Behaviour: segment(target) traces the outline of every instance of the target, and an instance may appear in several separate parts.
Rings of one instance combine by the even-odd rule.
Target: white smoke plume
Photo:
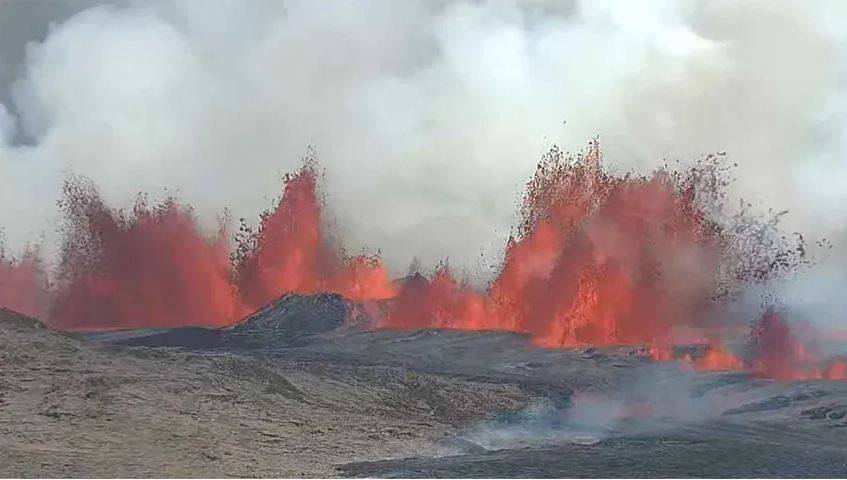
[[[720,419],[725,412],[768,396],[768,392],[738,381],[731,375],[711,373],[705,374],[692,372],[673,364],[665,364],[633,368],[626,380],[605,391],[576,391],[571,397],[566,408],[556,407],[550,402],[541,402],[531,405],[521,412],[483,423],[463,434],[463,439],[488,450],[526,446],[569,443],[594,444],[609,438],[666,432],[685,426],[700,425]]]
[[[111,204],[125,207],[138,191],[175,191],[180,200],[192,204],[210,227],[224,208],[251,220],[279,194],[279,174],[295,169],[308,144],[314,145],[325,168],[329,203],[348,250],[379,250],[394,273],[401,273],[416,256],[427,266],[447,257],[454,266],[474,268],[480,253],[500,250],[514,220],[517,199],[541,152],[553,142],[575,151],[597,134],[613,169],[646,171],[671,158],[686,162],[708,152],[723,151],[738,165],[736,193],[764,208],[789,209],[786,226],[838,241],[847,217],[847,37],[840,26],[847,24],[847,9],[842,2],[508,1],[129,1],[9,2],[0,4],[0,60],[0,206],[0,222],[13,249],[45,233],[50,243],[62,177],[67,170],[93,178]]]

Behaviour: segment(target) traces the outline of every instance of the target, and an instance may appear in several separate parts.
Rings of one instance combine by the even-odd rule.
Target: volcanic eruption
[[[847,2],[574,0],[316,1],[71,0],[46,2],[0,1],[0,448],[2,477],[283,477],[436,478],[537,477],[844,477],[847,462],[847,228]]]
[[[28,247],[19,258],[7,257],[4,246],[0,240],[0,306],[36,317],[43,317],[47,300],[46,284],[37,250]]]
[[[724,325],[718,309],[746,286],[776,277],[807,262],[803,242],[778,235],[778,217],[762,220],[743,210],[730,216],[723,213],[724,189],[731,179],[724,155],[709,155],[688,169],[661,168],[648,175],[613,175],[604,169],[599,143],[592,141],[586,150],[573,156],[554,146],[543,156],[527,186],[520,208],[521,221],[506,246],[499,272],[485,289],[456,278],[445,261],[429,274],[392,282],[377,255],[348,256],[330,240],[322,213],[319,165],[308,156],[299,170],[282,178],[282,195],[272,208],[262,213],[255,229],[242,220],[231,247],[226,217],[215,235],[204,235],[190,207],[170,198],[154,204],[141,194],[130,211],[109,209],[92,183],[81,177],[68,177],[60,207],[63,213],[61,258],[49,291],[45,290],[36,250],[28,251],[18,260],[0,262],[0,299],[5,306],[44,315],[47,324],[64,331],[187,326],[226,327],[284,294],[338,293],[352,300],[382,302],[377,327],[399,329],[444,328],[471,330],[508,330],[526,334],[541,347],[646,345],[653,360],[672,360],[674,344],[684,341],[709,345],[702,357],[691,361],[702,370],[754,370],[772,379],[843,378],[843,363],[834,362],[826,371],[803,371],[809,357],[792,342],[786,326],[767,314],[753,329],[760,341],[746,364],[723,348]]]
[[[822,379],[837,380],[847,380],[847,359],[841,358],[829,359],[823,358],[815,351],[813,346],[808,345],[799,340],[789,325],[778,312],[768,309],[754,325],[751,333],[750,344],[752,368],[763,377],[784,380]]]
[[[648,176],[614,176],[603,170],[599,145],[594,141],[585,152],[572,156],[554,147],[544,156],[528,186],[521,207],[522,221],[515,236],[509,240],[499,274],[483,293],[455,281],[448,268],[441,267],[426,281],[405,284],[383,325],[404,328],[443,327],[466,329],[504,329],[527,333],[541,346],[648,344],[653,359],[670,360],[675,333],[683,327],[700,333],[697,340],[711,345],[704,358],[695,363],[701,369],[740,369],[741,361],[723,350],[714,309],[747,285],[773,278],[806,262],[802,238],[795,243],[776,235],[775,221],[761,221],[741,211],[726,225],[714,220],[721,207],[729,177],[722,155],[712,155],[684,171],[659,170]]]
[[[328,242],[321,213],[322,207],[317,194],[318,168],[314,160],[307,159],[303,167],[296,173],[285,176],[283,194],[274,209],[263,212],[256,232],[243,223],[237,236],[238,246],[233,256],[235,281],[241,297],[247,304],[257,308],[287,292],[304,293],[334,292],[355,300],[388,298],[394,296],[394,289],[378,257],[364,255],[345,257]]]
[[[254,231],[244,224],[235,236],[237,248],[230,253],[228,234],[225,225],[210,239],[203,235],[191,208],[169,198],[153,206],[140,194],[130,212],[110,210],[103,202],[95,186],[84,179],[75,177],[66,181],[60,206],[64,214],[62,256],[47,322],[56,328],[78,330],[126,328],[172,327],[187,325],[215,327],[227,326],[286,293],[340,293],[352,299],[381,299],[393,296],[393,288],[377,257],[360,256],[344,257],[326,241],[321,220],[321,206],[317,196],[317,171],[315,163],[307,162],[296,174],[284,176],[282,196],[274,208],[263,213],[259,227]],[[12,266],[18,283],[29,280],[30,261]]]

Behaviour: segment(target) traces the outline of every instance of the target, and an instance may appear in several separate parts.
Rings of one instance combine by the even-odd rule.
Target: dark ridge
[[[345,321],[348,311],[348,301],[339,294],[323,294],[311,295],[286,295],[247,317],[236,325],[227,329],[233,334],[249,338],[257,334],[272,333],[276,335],[287,336],[313,335],[330,331],[341,326]]]
[[[119,345],[153,347],[179,347],[204,350],[208,349],[223,348],[227,346],[223,336],[223,331],[198,327],[181,327],[162,331],[158,333],[145,334],[141,332],[137,335],[124,338],[114,338],[101,336],[89,338]]]
[[[425,285],[429,283],[426,276],[418,272],[412,274],[397,278],[396,277],[393,281],[395,284],[403,287],[408,286]]]
[[[0,322],[14,323],[18,326],[32,328],[34,329],[45,328],[47,327],[39,320],[4,307],[0,307]]]
[[[440,457],[416,457],[360,462],[338,465],[342,477],[388,478],[740,478],[819,478],[826,477],[843,478],[847,467],[847,461],[841,449],[762,442],[754,442],[741,438],[714,438],[698,439],[680,436],[646,436],[642,438],[616,438],[605,440],[595,445],[566,444],[540,448],[515,448]]]
[[[162,330],[142,330],[89,334],[86,338],[108,343],[130,346],[163,347],[180,347],[192,349],[214,349],[249,350],[283,346],[303,345],[316,335],[334,330],[342,326],[353,311],[348,301],[342,296],[334,294],[299,295],[289,294],[275,301],[244,319],[236,325],[222,329],[214,329],[199,327],[185,327]]]

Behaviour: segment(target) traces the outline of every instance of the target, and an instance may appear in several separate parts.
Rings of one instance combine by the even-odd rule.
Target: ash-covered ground
[[[232,328],[217,330],[192,328],[69,335],[51,331],[37,321],[0,309],[0,475],[4,477],[110,476],[207,477],[246,476],[489,477],[847,477],[847,382],[818,381],[779,383],[736,373],[698,373],[674,362],[650,363],[641,348],[538,349],[520,334],[494,332],[367,330],[371,307],[351,304],[337,295],[287,296]]]

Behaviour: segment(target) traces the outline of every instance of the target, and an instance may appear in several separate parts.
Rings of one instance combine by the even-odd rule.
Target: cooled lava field
[[[234,326],[223,329],[187,328],[72,334],[55,332],[33,319],[5,310],[0,311],[0,473],[3,477],[104,476],[226,477],[333,476],[392,477],[845,477],[847,471],[847,383],[826,380],[779,382],[740,373],[697,372],[678,362],[652,362],[640,346],[555,349],[536,348],[527,337],[513,332],[440,330],[369,330],[367,305],[355,304],[335,294],[307,296],[287,295]]]

